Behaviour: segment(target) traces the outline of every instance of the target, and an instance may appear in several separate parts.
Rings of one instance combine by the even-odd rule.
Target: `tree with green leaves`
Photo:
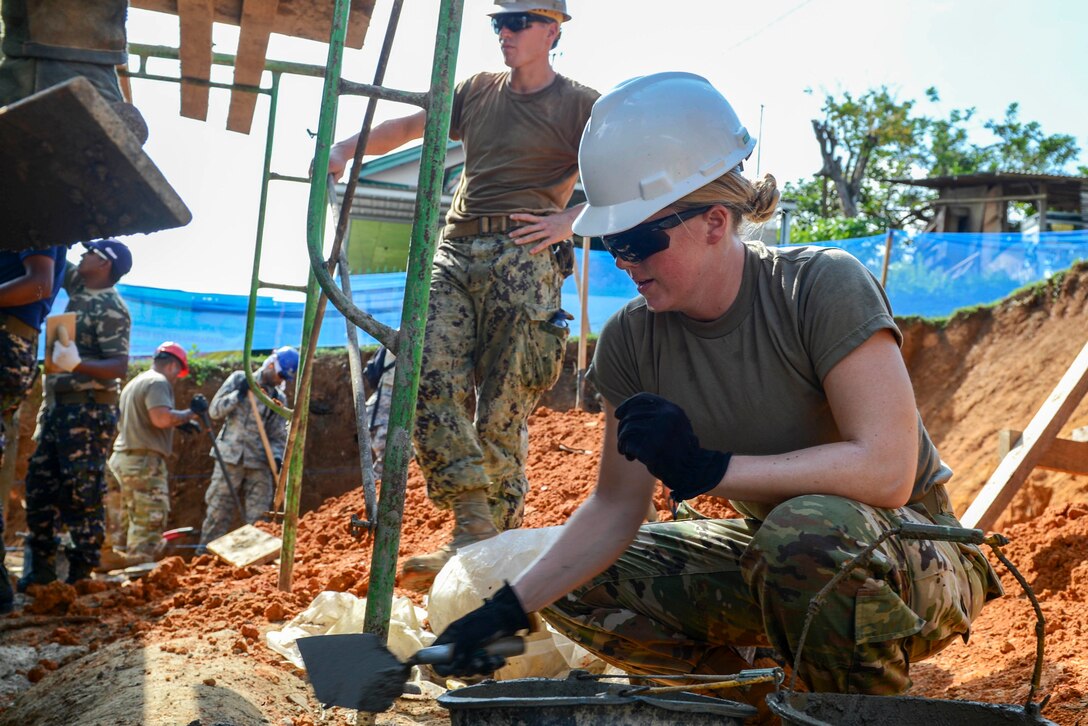
[[[1030,173],[1062,173],[1078,158],[1080,150],[1073,135],[1045,133],[1038,122],[1020,120],[1018,103],[1010,103],[1002,120],[987,120],[981,125],[997,138],[992,144],[980,144],[971,139],[970,127],[976,116],[975,108],[953,109],[944,119],[918,114],[915,100],[901,100],[885,85],[856,96],[846,91],[840,98],[827,94],[822,108],[823,118],[811,121],[824,165],[813,177],[786,184],[784,196],[797,202],[794,241],[812,241],[862,236],[889,229],[924,225],[932,212],[926,203],[936,194],[932,190],[890,183],[886,180],[919,176],[920,169],[928,177],[1002,171]],[[925,95],[930,102],[940,101],[936,88],[928,88]],[[1088,167],[1079,167],[1080,174],[1088,171]]]

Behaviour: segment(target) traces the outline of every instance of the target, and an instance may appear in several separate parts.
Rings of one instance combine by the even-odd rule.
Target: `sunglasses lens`
[[[522,13],[520,14],[510,14],[500,15],[492,18],[492,28],[497,35],[504,27],[515,33],[520,32],[526,28],[533,22],[533,18],[527,14]]]
[[[664,230],[641,230],[636,228],[616,235],[602,237],[603,244],[613,257],[632,263],[637,263],[669,247],[669,235]]]

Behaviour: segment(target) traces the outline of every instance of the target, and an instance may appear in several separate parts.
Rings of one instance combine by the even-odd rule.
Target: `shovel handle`
[[[427,647],[420,650],[410,659],[409,665],[426,664],[443,664],[452,662],[454,655],[455,645],[451,644]],[[507,657],[519,655],[525,652],[525,643],[523,638],[516,636],[511,636],[491,642],[482,649],[487,655]]]

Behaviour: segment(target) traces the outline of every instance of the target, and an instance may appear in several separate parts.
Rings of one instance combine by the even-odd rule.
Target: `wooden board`
[[[234,71],[234,81],[235,85],[259,86],[264,68],[268,43],[279,0],[243,0],[243,12]],[[257,97],[257,93],[236,89],[232,89],[227,124],[228,130],[246,134],[250,133]]]
[[[284,35],[328,43],[334,4],[331,0],[280,0],[272,28],[272,32]],[[346,46],[353,48],[362,48],[376,0],[351,0]],[[212,0],[214,7],[214,21],[236,25],[243,25],[243,0]],[[179,0],[131,0],[130,7],[178,15]]]
[[[6,176],[0,198],[0,249],[13,251],[181,227],[191,220],[191,212],[145,152],[133,134],[85,78],[78,77],[0,109],[0,167]]]
[[[1079,441],[1075,438],[1071,439],[1055,438],[1044,452],[1037,463],[1036,468],[1078,475],[1088,475],[1088,441]],[[1013,450],[1022,444],[1022,432],[1011,430],[1004,430],[999,432],[999,454],[1002,459]]]
[[[1033,468],[1041,462],[1063,426],[1088,391],[1088,345],[1087,343],[1024,431],[1021,444],[1010,451],[1001,462],[960,520],[962,525],[969,528],[991,529],[1011,501]]]
[[[239,568],[254,565],[264,564],[273,561],[280,553],[282,542],[280,538],[266,533],[253,526],[247,524],[208,543],[208,551],[234,566]]]
[[[65,372],[52,363],[52,346],[56,339],[56,333],[58,325],[64,325],[71,339],[75,340],[76,328],[76,314],[72,312],[51,315],[46,318],[46,335],[44,365],[44,373],[49,374]]]
[[[212,61],[212,34],[214,7],[212,0],[181,0],[179,5],[181,89],[181,99],[180,112],[183,117],[206,121],[209,103],[210,86],[200,83],[194,83],[192,79],[206,81],[210,80]]]

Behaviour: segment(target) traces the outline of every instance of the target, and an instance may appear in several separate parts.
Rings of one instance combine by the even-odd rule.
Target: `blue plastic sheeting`
[[[962,307],[995,302],[1021,286],[1044,279],[1088,257],[1088,231],[1035,234],[927,234],[910,237],[900,231],[894,234],[886,289],[896,315],[945,316]],[[192,293],[185,291],[118,285],[132,315],[132,355],[150,355],[161,341],[172,340],[201,352],[242,350],[248,301],[245,296]],[[626,273],[618,269],[608,252],[591,251],[590,256],[588,314],[591,332],[599,332],[606,319],[638,293]],[[259,350],[300,343],[302,330],[303,302],[261,296],[258,300],[253,347]],[[353,276],[351,280],[355,304],[389,326],[399,328],[406,275],[400,272]],[[885,235],[821,243],[854,253],[879,279],[885,254]],[[346,345],[344,318],[329,304],[318,343],[326,347]],[[574,277],[567,278],[563,288],[563,306],[576,316],[571,323],[572,335],[580,332],[580,306]],[[52,310],[63,311],[67,298],[62,291]],[[360,342],[365,345],[376,342],[360,330]],[[581,250],[576,250],[576,274],[581,272]]]

